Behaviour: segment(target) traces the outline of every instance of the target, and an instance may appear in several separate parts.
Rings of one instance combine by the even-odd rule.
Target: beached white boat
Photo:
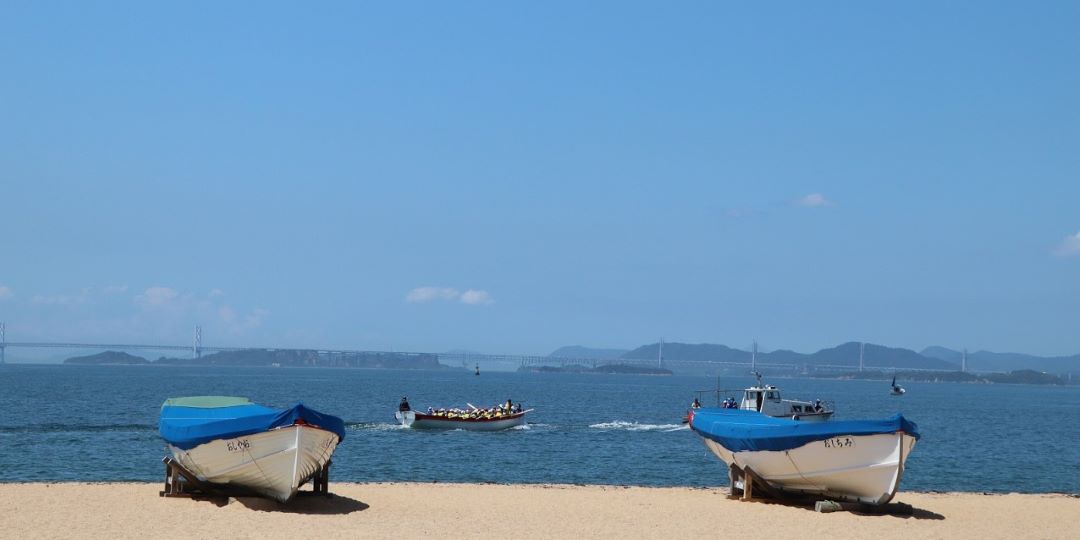
[[[284,502],[295,496],[300,486],[325,469],[344,434],[344,425],[340,418],[319,413],[298,404],[285,410],[273,409],[252,403],[244,398],[210,397],[168,399],[162,407],[160,430],[174,459],[201,481],[222,486],[235,487]]]
[[[703,437],[706,447],[727,464],[741,471],[751,470],[754,475],[778,491],[826,497],[877,505],[885,504],[893,498],[901,482],[905,462],[919,437],[916,426],[899,415],[881,420],[815,422],[809,423],[766,416],[756,412],[736,409],[702,408],[690,412],[690,427]]]
[[[460,429],[476,431],[499,431],[526,424],[526,414],[528,410],[496,418],[451,418],[409,410],[407,411],[397,411],[394,416],[401,424],[407,427],[417,429]]]

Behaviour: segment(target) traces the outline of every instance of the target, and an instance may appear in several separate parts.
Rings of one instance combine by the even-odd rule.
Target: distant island
[[[909,349],[857,342],[847,342],[810,353],[804,353],[783,349],[758,351],[756,355],[757,368],[772,375],[803,377],[883,378],[897,369],[903,380],[924,380],[970,382],[1017,382],[1039,384],[1079,384],[1080,355],[1050,357],[982,351],[967,354],[943,347],[928,347],[919,352]],[[123,352],[109,351],[92,355],[69,358],[63,363],[74,365],[254,366],[275,367],[334,367],[457,370],[492,361],[503,369],[514,369],[513,356],[492,356],[470,351],[435,353],[361,352],[330,353],[313,349],[240,349],[213,353],[196,358],[163,357],[153,361]],[[571,372],[665,374],[673,372],[702,375],[747,375],[753,352],[720,344],[665,342],[661,362],[659,342],[630,349],[596,348],[577,345],[561,347],[542,358],[529,357],[530,365],[518,370],[526,372]],[[572,366],[600,364],[596,369]],[[861,354],[863,374],[851,375],[860,368]]]
[[[1080,374],[1080,355],[1045,357],[1027,354],[981,351],[966,353],[939,346],[927,347],[921,351],[853,341],[807,353],[783,349],[757,351],[756,361],[767,370],[769,364],[781,364],[793,367],[797,375],[812,375],[819,370],[825,372],[825,377],[832,377],[846,366],[857,369],[861,351],[864,369],[897,368],[904,370],[933,370],[962,372],[962,366],[977,372],[1007,372],[1025,370],[1063,375]],[[662,360],[675,363],[672,367],[680,372],[715,374],[719,371],[746,371],[739,367],[722,367],[715,364],[749,364],[753,355],[750,350],[730,347],[723,344],[664,342]],[[597,360],[612,361],[627,360],[656,362],[661,354],[659,342],[641,346],[627,351],[579,346],[568,346],[557,349],[548,355],[552,365],[559,365],[568,360]],[[1071,384],[1067,377],[1064,383]]]
[[[672,371],[668,369],[635,365],[619,364],[610,364],[593,367],[578,365],[554,366],[523,366],[518,369],[519,372],[544,373],[581,373],[614,374],[657,375],[673,375]]]
[[[69,358],[64,361],[65,364],[80,365],[142,365],[147,364],[150,362],[145,358],[129,354],[124,352],[110,351],[106,351],[96,354]]]
[[[968,372],[936,372],[898,371],[895,376],[898,381],[935,382],[946,382],[1017,384],[1064,385],[1069,383],[1064,379],[1055,375],[1031,370],[1016,370],[1008,373],[975,374]],[[820,375],[819,378],[835,378],[859,380],[891,380],[894,374],[875,371],[852,372],[832,375]]]
[[[400,353],[382,352],[321,355],[315,350],[283,349],[244,349],[233,351],[224,351],[206,355],[199,358],[174,358],[162,357],[152,362],[123,352],[107,351],[93,355],[65,359],[64,363],[74,365],[138,365],[142,364],[180,366],[284,367],[336,367],[414,369],[456,369],[439,363],[437,353]]]

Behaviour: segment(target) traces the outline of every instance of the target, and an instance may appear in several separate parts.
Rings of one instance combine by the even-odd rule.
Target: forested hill
[[[860,343],[849,342],[833,347],[820,350],[813,353],[803,353],[787,350],[779,350],[768,352],[759,352],[757,358],[759,362],[810,365],[858,366]],[[927,357],[909,349],[889,347],[867,343],[863,347],[864,366],[894,367],[914,369],[959,369],[959,365],[939,358]],[[717,344],[688,344],[665,342],[663,348],[664,360],[678,361],[750,362],[752,352]],[[655,343],[637,348],[622,355],[626,359],[657,359],[659,344]]]
[[[580,346],[564,346],[550,353],[547,357],[558,358],[575,358],[605,360],[618,359],[628,352],[626,349],[617,349],[595,348]]]
[[[69,358],[64,361],[65,364],[80,365],[136,365],[149,363],[147,359],[123,352],[111,351],[106,351],[99,353],[85,356],[81,356]]]
[[[1080,354],[1069,356],[1041,356],[1019,353],[1003,353],[981,350],[967,353],[967,369],[986,371],[1009,371],[1021,369],[1026,369],[1056,373],[1080,373]],[[959,364],[964,354],[960,351],[938,346],[926,347],[921,352],[922,356],[933,357]]]

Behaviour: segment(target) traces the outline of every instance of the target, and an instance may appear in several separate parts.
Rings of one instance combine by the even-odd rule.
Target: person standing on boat
[[[411,407],[408,401],[406,396],[403,396],[399,404],[399,412],[406,412],[411,410]]]

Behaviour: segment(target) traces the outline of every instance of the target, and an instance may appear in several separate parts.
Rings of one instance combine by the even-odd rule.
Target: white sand
[[[689,538],[842,539],[929,538],[1080,538],[1080,498],[1061,495],[1005,495],[900,493],[895,500],[915,507],[913,515],[862,515],[845,512],[823,514],[806,507],[731,500],[722,489],[442,484],[332,484],[333,498],[301,497],[286,506],[260,499],[230,499],[227,504],[157,496],[160,484],[0,484],[0,535],[4,538],[198,538],[235,540],[245,538],[659,538],[670,540]]]

